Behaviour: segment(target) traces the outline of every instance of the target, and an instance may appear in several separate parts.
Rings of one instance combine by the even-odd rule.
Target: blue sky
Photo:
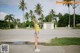
[[[25,1],[27,8],[25,11],[25,12],[29,12],[29,10],[33,10],[34,12],[35,6],[36,5],[38,4],[36,3],[40,3],[42,7],[43,11],[43,13],[45,16],[49,14],[50,10],[53,9],[57,15],[59,12],[63,14],[68,13],[68,8],[67,7],[62,5],[63,4],[56,4],[56,0],[25,0]],[[22,22],[22,11],[20,10],[18,6],[19,6],[19,2],[22,0],[0,0],[0,20],[5,18],[3,17],[8,14],[14,14],[15,18],[17,18],[21,19]],[[79,10],[80,12],[79,8],[80,10],[80,4],[76,9],[76,14],[80,14]],[[71,14],[73,14],[73,10],[71,6],[70,8]]]

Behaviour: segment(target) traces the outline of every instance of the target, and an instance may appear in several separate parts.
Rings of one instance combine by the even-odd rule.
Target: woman
[[[38,36],[40,29],[40,28],[36,19],[35,20],[34,24],[35,34],[35,52],[39,52],[40,50],[38,48]]]

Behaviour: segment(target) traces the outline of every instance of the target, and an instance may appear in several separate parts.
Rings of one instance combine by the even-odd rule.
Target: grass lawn
[[[53,46],[58,45],[56,46],[60,45],[58,46],[70,45],[80,45],[80,38],[55,38],[53,39],[52,39],[50,43],[44,43],[44,45]]]

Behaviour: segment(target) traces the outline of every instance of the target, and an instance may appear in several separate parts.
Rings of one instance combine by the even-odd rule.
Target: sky
[[[26,8],[25,12],[29,12],[31,10],[35,11],[33,10],[35,10],[35,6],[39,3],[40,3],[42,8],[43,12],[42,12],[45,16],[48,15],[52,8],[54,10],[56,14],[61,13],[63,14],[68,13],[68,9],[67,6],[66,6],[62,4],[56,4],[56,0],[25,0],[26,5],[27,9]],[[23,15],[22,12],[19,8],[19,4],[21,0],[0,0],[0,20],[4,20],[5,15],[9,14],[13,14],[15,18],[19,18],[22,22],[23,19]],[[76,9],[76,14],[80,14],[80,11],[79,13],[80,9],[80,5],[78,5]],[[73,9],[71,5],[70,8],[70,14],[73,14]],[[57,0],[59,1],[61,0]]]

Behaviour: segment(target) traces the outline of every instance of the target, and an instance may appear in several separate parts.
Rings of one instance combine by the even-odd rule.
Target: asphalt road
[[[34,42],[35,41],[34,37],[35,38],[34,34],[35,35],[34,31],[35,32],[34,30],[20,29],[13,29],[11,30],[0,30],[0,42],[12,42],[21,41],[26,42],[24,41]],[[48,29],[46,30],[42,30],[40,31],[38,37],[39,35],[39,42],[49,42],[52,38],[59,37],[59,38],[62,37],[80,37],[80,29],[58,29],[52,30]]]
[[[34,38],[35,33],[34,35],[34,30],[20,29],[13,29],[11,30],[0,30],[0,42],[12,42],[23,41],[21,42],[17,42],[20,43],[16,45],[15,43],[13,44],[9,44],[9,53],[35,53],[34,49],[34,45],[27,45],[22,43],[29,41],[30,42],[34,42],[35,41]],[[59,38],[62,37],[80,37],[80,29],[58,29],[52,30],[48,29],[46,30],[41,30],[39,34],[39,42],[49,42],[52,38],[59,37]],[[80,46],[76,45],[64,46],[47,46],[39,45],[39,47],[38,47],[40,50],[41,51],[37,53],[80,53]]]

